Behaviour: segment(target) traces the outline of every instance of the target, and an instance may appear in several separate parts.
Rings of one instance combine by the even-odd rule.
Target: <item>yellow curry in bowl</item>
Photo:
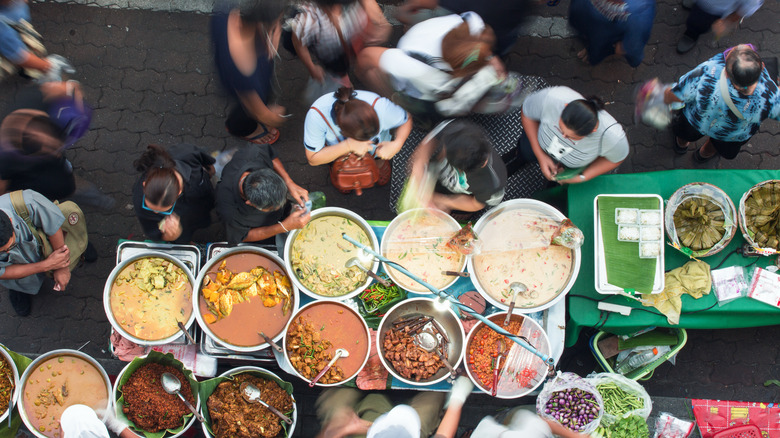
[[[111,311],[116,322],[130,335],[143,340],[152,341],[165,339],[175,334],[179,330],[177,322],[187,323],[192,313],[192,286],[186,273],[175,263],[160,257],[145,257],[127,265],[116,277],[111,287],[110,298]]]

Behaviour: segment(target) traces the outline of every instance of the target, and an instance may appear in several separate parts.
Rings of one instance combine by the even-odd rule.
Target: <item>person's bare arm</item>
[[[395,138],[391,141],[378,144],[375,154],[377,158],[386,159],[391,159],[400,151],[411,132],[413,127],[413,123],[412,116],[407,113],[407,121],[396,129]]]
[[[682,100],[673,93],[671,87],[667,87],[664,91],[664,103],[669,104],[673,103],[674,102],[682,102]]]
[[[434,438],[454,438],[457,432],[458,426],[459,425],[462,411],[462,405],[456,404],[448,407],[433,437]]]
[[[275,172],[282,178],[286,185],[289,193],[294,200],[301,206],[308,200],[308,191],[295,183],[286,171],[279,157],[272,160],[272,165]]]
[[[406,25],[412,24],[413,16],[421,9],[435,9],[439,4],[438,0],[408,0],[396,9],[395,17],[401,22]]]
[[[5,272],[0,277],[0,279],[17,279],[40,273],[51,271],[57,271],[63,269],[67,271],[69,264],[69,250],[64,244],[64,239],[61,228],[54,235],[49,236],[49,240],[54,250],[47,258],[38,262],[25,264],[14,264],[6,267]]]
[[[530,144],[533,152],[536,157],[545,178],[552,181],[558,169],[558,165],[542,148],[538,140],[538,134],[540,125],[540,121],[528,117],[523,113],[521,113],[521,123],[523,127],[524,133]]]
[[[434,193],[432,199],[433,204],[439,209],[446,212],[453,210],[470,211],[478,211],[485,207],[485,204],[481,203],[473,195],[459,194],[454,195],[448,194]]]
[[[618,167],[623,161],[615,163],[610,161],[604,157],[598,157],[580,173],[586,178],[583,179],[577,176],[564,180],[558,182],[562,184],[574,184],[584,182],[609,172]]]
[[[434,138],[426,141],[425,138],[417,147],[410,157],[410,178],[414,178],[418,181],[422,181],[426,169],[432,157],[431,156],[437,146],[437,142]]]
[[[348,138],[334,145],[322,147],[319,151],[315,152],[305,149],[306,158],[311,166],[316,166],[333,162],[338,158],[351,152],[361,156],[366,154],[372,149],[373,145],[370,141],[360,141]]]
[[[590,435],[575,432],[553,421],[547,419],[543,419],[549,426],[553,434],[562,438],[589,438]]]
[[[48,60],[39,57],[32,53],[28,51],[24,60],[23,60],[17,65],[23,68],[37,70],[42,72],[46,72],[51,68],[51,64]]]
[[[298,56],[301,61],[307,69],[313,79],[320,83],[323,83],[325,75],[324,69],[320,66],[314,63],[310,53],[308,47],[302,43],[298,37],[293,32],[292,37],[293,45]]]
[[[239,93],[238,96],[244,108],[246,108],[256,120],[268,126],[277,127],[281,126],[286,120],[282,115],[284,114],[286,108],[276,105],[271,105],[270,107],[265,104],[255,91],[249,92]]]

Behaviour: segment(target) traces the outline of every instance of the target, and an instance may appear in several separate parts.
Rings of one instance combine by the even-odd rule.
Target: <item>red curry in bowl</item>
[[[334,365],[317,383],[323,386],[334,386],[352,378],[363,368],[370,352],[370,339],[367,326],[361,317],[351,308],[338,302],[313,302],[298,311],[288,325],[284,342],[286,356],[299,375],[305,380],[310,381],[330,362],[336,350],[342,347],[349,352],[349,356],[339,358]]]

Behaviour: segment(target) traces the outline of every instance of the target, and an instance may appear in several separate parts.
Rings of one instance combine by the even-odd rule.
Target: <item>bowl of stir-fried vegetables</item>
[[[378,271],[379,261],[362,249],[342,237],[344,234],[378,253],[379,242],[370,225],[354,212],[339,207],[326,207],[312,211],[309,223],[301,229],[290,231],[284,250],[285,265],[294,284],[303,292],[316,299],[333,301],[353,298],[362,292],[373,281],[364,270]],[[353,260],[359,262],[362,267],[350,265]]]

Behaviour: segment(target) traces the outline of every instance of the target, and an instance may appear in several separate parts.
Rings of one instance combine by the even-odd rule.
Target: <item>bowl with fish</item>
[[[448,288],[458,280],[459,276],[447,274],[447,272],[461,272],[465,270],[467,257],[449,244],[450,240],[461,228],[455,219],[440,210],[428,208],[419,208],[405,211],[392,220],[385,230],[381,241],[381,254],[389,260],[402,266],[411,273],[440,290]],[[430,293],[429,289],[394,268],[392,263],[384,263],[387,274],[398,285],[408,291],[418,293]]]
[[[394,378],[411,385],[420,386],[432,385],[450,377],[451,373],[445,362],[456,370],[463,359],[463,350],[465,334],[458,317],[447,302],[442,306],[438,305],[434,299],[426,298],[412,298],[399,303],[387,312],[383,318],[377,331],[377,350],[382,364]]]
[[[196,280],[197,294],[193,302],[194,313],[200,328],[217,343],[232,351],[243,352],[257,351],[270,347],[261,334],[277,342],[281,342],[285,326],[299,305],[298,288],[294,285],[282,259],[272,252],[262,248],[247,246],[240,246],[221,252],[207,261]]]
[[[284,250],[285,264],[295,285],[304,293],[316,299],[336,301],[352,298],[361,293],[373,280],[364,271],[369,270],[376,272],[381,264],[373,256],[343,238],[344,234],[377,252],[379,248],[378,240],[371,226],[362,218],[353,212],[342,208],[334,207],[326,207],[312,211],[309,223],[301,229],[290,231]]]
[[[11,409],[17,402],[19,395],[19,389],[20,377],[18,373],[18,369],[11,356],[5,348],[0,343],[0,425],[4,422],[11,413]]]
[[[200,390],[202,396],[206,401],[202,408],[202,413],[206,421],[202,426],[205,437],[224,438],[281,438],[293,436],[297,425],[298,415],[297,407],[293,394],[293,385],[283,380],[276,374],[263,368],[254,366],[241,366],[227,371],[216,378],[202,383]],[[266,407],[246,396],[246,389],[250,384],[259,390],[261,400],[265,402],[290,419],[292,423],[288,424],[274,414]]]
[[[115,412],[118,418],[127,424],[132,435],[142,438],[175,438],[185,435],[196,421],[195,417],[183,401],[175,394],[170,394],[164,390],[161,382],[163,373],[171,373],[181,384],[180,394],[193,406],[198,409],[201,403],[197,389],[197,382],[192,372],[170,354],[164,354],[153,350],[143,357],[137,357],[123,368],[116,378],[113,389],[113,396]]]
[[[503,202],[483,215],[473,227],[481,242],[480,252],[469,257],[468,268],[475,288],[490,303],[502,310],[508,310],[510,304],[515,297],[515,311],[522,313],[531,313],[547,309],[562,299],[576,281],[581,261],[581,248],[572,249],[552,243],[553,236],[561,227],[566,217],[552,206],[533,199],[516,199]]]
[[[161,345],[170,343],[182,335],[178,325],[179,321],[188,329],[195,319],[192,302],[194,278],[184,263],[174,257],[158,251],[147,251],[136,255],[121,262],[111,272],[105,285],[103,300],[105,312],[113,328],[122,336],[139,345]]]
[[[371,337],[367,324],[356,310],[340,302],[330,301],[314,301],[300,308],[289,322],[285,330],[286,334],[283,341],[283,347],[285,358],[293,368],[296,375],[305,381],[310,382],[332,362],[332,366],[320,378],[316,383],[317,386],[338,386],[353,378],[362,370],[369,358]],[[336,358],[338,351],[344,349],[348,354]]]
[[[65,409],[76,404],[86,405],[96,411],[107,410],[111,405],[110,395],[111,385],[107,373],[95,359],[80,351],[65,349],[49,351],[35,359],[25,370],[21,379],[18,409],[25,426],[38,438],[64,438],[60,425],[60,417]]]

